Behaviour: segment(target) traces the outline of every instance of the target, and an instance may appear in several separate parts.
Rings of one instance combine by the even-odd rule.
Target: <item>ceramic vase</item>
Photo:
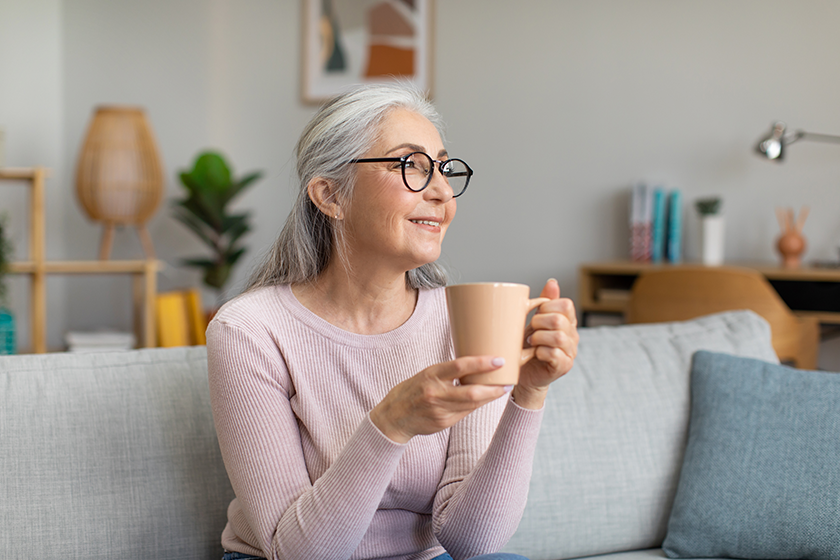
[[[724,260],[724,228],[725,224],[723,215],[709,215],[701,217],[701,241],[702,263],[709,266],[719,266],[723,264]]]
[[[805,252],[807,245],[806,240],[802,233],[802,230],[809,211],[808,207],[804,207],[800,213],[799,220],[795,219],[793,208],[784,209],[778,208],[776,210],[781,229],[781,233],[776,242],[776,247],[782,258],[781,267],[789,269],[795,269],[800,267],[803,253]]]
[[[16,331],[14,315],[6,308],[0,308],[0,355],[11,355],[16,353]]]
[[[802,234],[794,230],[790,230],[782,234],[778,239],[776,247],[782,257],[782,267],[790,269],[800,268],[801,264],[801,257],[806,248],[806,240]]]

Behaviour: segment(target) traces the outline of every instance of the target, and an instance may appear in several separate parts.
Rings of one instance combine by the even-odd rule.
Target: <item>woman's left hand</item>
[[[541,408],[543,404],[549,385],[570,370],[576,357],[579,338],[575,308],[573,302],[567,298],[560,298],[560,289],[556,280],[550,279],[546,284],[540,295],[551,300],[541,304],[525,332],[525,348],[536,347],[534,358],[521,367],[519,384],[514,388],[513,397],[517,404],[526,408]]]

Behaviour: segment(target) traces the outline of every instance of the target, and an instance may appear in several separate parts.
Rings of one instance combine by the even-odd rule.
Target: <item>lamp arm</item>
[[[790,144],[801,139],[833,143],[840,143],[840,136],[806,132],[799,130],[792,134],[790,138],[786,139],[786,143]]]

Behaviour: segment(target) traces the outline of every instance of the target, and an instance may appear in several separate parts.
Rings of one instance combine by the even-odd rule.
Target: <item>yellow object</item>
[[[201,304],[200,290],[193,288],[187,290],[162,293],[157,295],[156,302],[156,309],[158,346],[163,347],[190,346],[206,344],[205,332],[207,323]]]

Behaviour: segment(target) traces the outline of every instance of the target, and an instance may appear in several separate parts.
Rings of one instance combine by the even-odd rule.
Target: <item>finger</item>
[[[531,324],[533,331],[548,330],[561,330],[572,331],[576,329],[572,319],[566,315],[561,313],[555,312],[535,315],[532,319]]]
[[[577,337],[566,331],[560,330],[541,330],[534,333],[531,337],[530,344],[538,349],[535,354],[539,359],[541,347],[549,350],[554,349],[560,350],[569,357],[573,359],[576,357],[578,345]]]
[[[560,297],[560,291],[559,284],[557,280],[551,277],[546,283],[539,297],[545,297],[551,299],[556,299]]]
[[[452,395],[453,399],[458,402],[473,406],[474,409],[495,400],[509,391],[504,386],[494,385],[470,384],[458,386],[453,388]]]
[[[499,357],[489,356],[467,356],[439,364],[434,368],[433,373],[438,379],[449,382],[467,375],[478,373],[484,373],[496,370],[504,365],[504,359]]]
[[[564,373],[570,369],[573,359],[561,350],[557,348],[552,348],[545,346],[538,346],[535,354],[536,358],[547,365],[549,369],[555,372],[562,372]]]
[[[567,319],[569,324],[576,326],[577,322],[576,312],[574,304],[571,299],[565,298],[560,298],[543,304],[532,319],[531,326],[535,329],[548,327],[543,326],[538,322],[547,316],[553,314],[558,314],[563,316]]]

